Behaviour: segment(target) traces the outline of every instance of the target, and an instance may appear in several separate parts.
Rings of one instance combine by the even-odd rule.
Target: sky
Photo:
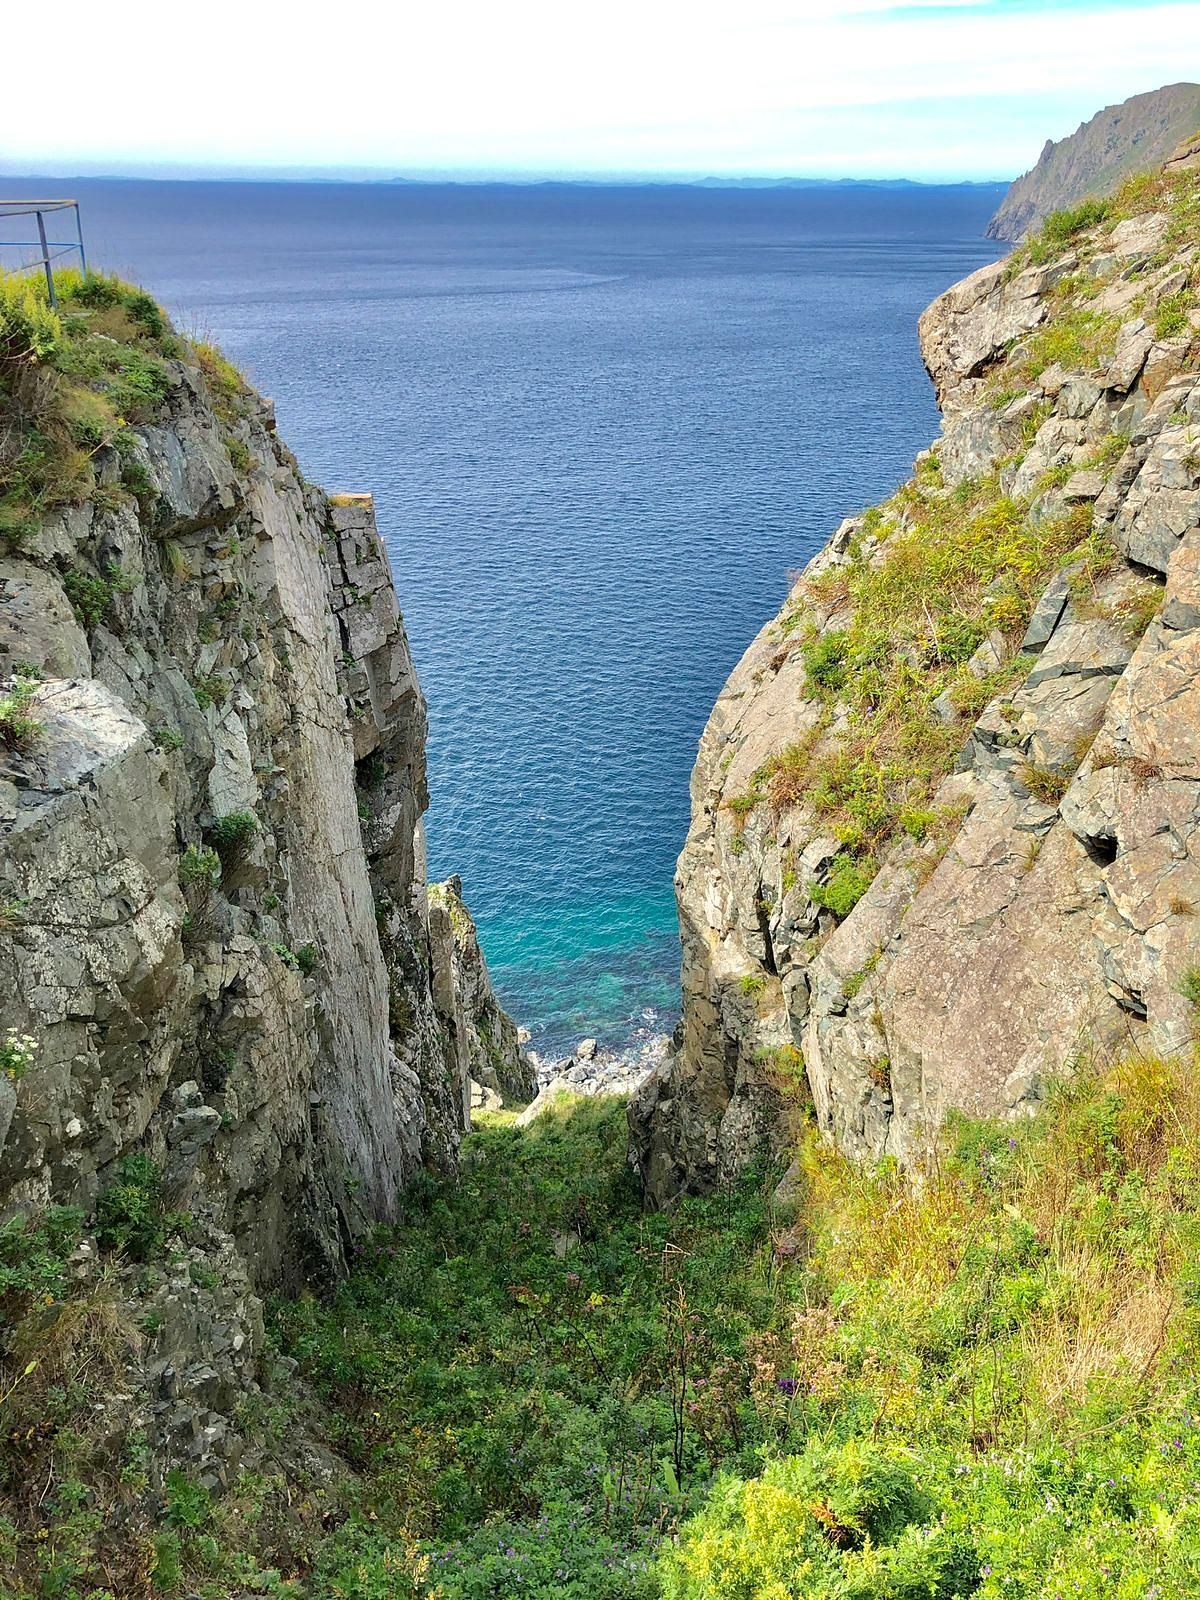
[[[928,180],[1009,178],[1034,163],[1046,137],[1063,137],[1103,105],[1170,82],[1200,78],[1200,0],[601,0],[319,0],[203,0],[199,6],[124,0],[118,18],[98,23],[91,0],[57,0],[52,74],[35,70],[47,57],[44,11],[37,5],[14,6],[5,21],[6,58],[28,66],[6,76],[0,171],[48,174],[268,171],[374,174],[605,174],[908,177]]]

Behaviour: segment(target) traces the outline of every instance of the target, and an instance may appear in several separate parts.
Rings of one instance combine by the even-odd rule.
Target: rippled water
[[[547,1054],[588,1033],[617,1048],[641,1030],[670,1027],[678,996],[671,878],[688,819],[688,777],[698,736],[723,678],[786,592],[786,572],[801,565],[842,517],[890,490],[937,427],[933,399],[916,350],[915,317],[938,291],[994,254],[980,235],[1000,189],[730,191],[726,190],[185,184],[76,183],[94,256],[151,286],[189,330],[214,336],[276,402],[281,428],[308,475],[331,489],[373,489],[431,714],[431,871],[461,871],[501,995]]]

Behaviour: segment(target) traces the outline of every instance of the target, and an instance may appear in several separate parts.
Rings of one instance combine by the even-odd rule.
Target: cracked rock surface
[[[1154,211],[1077,238],[1053,260],[996,262],[945,293],[920,319],[921,346],[944,415],[942,436],[913,480],[947,497],[985,481],[1020,508],[1024,528],[1072,518],[1088,549],[1107,552],[1095,570],[1069,558],[963,669],[994,690],[964,712],[945,694],[931,710],[962,741],[931,801],[947,828],[938,841],[893,835],[872,865],[871,883],[844,916],[820,898],[840,848],[809,789],[772,804],[764,776],[787,748],[827,752],[851,714],[818,698],[804,660],[847,623],[843,601],[830,600],[804,648],[789,624],[814,593],[838,596],[838,576],[886,559],[888,522],[851,518],[809,565],[780,616],[755,639],[723,689],[701,740],[692,782],[692,822],[675,878],[683,951],[683,1017],[673,1050],[630,1107],[634,1155],[653,1203],[724,1181],[774,1137],[779,1118],[778,1061],[801,1058],[821,1130],[852,1156],[918,1158],[948,1111],[1025,1115],[1081,1053],[1129,1047],[1170,1053],[1186,1044],[1195,1020],[1179,979],[1200,957],[1200,337],[1200,317],[1179,295],[1196,271],[1197,245]],[[904,527],[904,489],[888,514]]]

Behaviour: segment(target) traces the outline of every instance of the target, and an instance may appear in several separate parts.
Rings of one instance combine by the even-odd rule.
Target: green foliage
[[[234,435],[230,435],[225,440],[225,446],[231,463],[236,470],[243,473],[251,469],[253,462],[253,458],[250,451],[243,441]]]
[[[179,876],[181,884],[185,887],[198,886],[205,889],[210,889],[220,884],[222,870],[220,857],[215,850],[189,845],[180,857]]]
[[[31,1218],[13,1217],[0,1224],[0,1311],[11,1325],[30,1304],[55,1300],[62,1296],[66,1285],[65,1264],[80,1239],[83,1213],[75,1207],[51,1207],[39,1216]]]
[[[208,387],[214,411],[220,419],[231,426],[245,411],[248,393],[246,384],[238,370],[215,345],[202,341],[194,343],[193,348]]]
[[[118,1163],[115,1177],[101,1195],[96,1208],[97,1238],[106,1250],[125,1253],[131,1260],[146,1262],[159,1252],[165,1237],[165,1223],[160,1169],[150,1157],[140,1151],[126,1156]]]
[[[75,568],[68,570],[62,577],[63,588],[77,618],[85,628],[95,628],[105,618],[116,594],[132,592],[134,581],[110,565],[102,576],[94,575]]]
[[[843,854],[836,857],[828,877],[824,882],[813,881],[808,884],[808,893],[814,903],[829,910],[840,919],[846,917],[869,887],[874,873],[873,862],[859,863],[847,855]]]
[[[166,1521],[175,1528],[197,1529],[205,1525],[210,1516],[210,1497],[202,1485],[195,1482],[180,1470],[175,1469],[167,1473],[165,1487]]]
[[[9,689],[0,696],[0,746],[19,751],[24,750],[43,732],[43,725],[31,712],[31,707],[36,696],[40,675],[33,675],[18,669]]]
[[[750,1466],[766,1437],[756,1420],[747,1382],[746,1339],[776,1321],[779,1277],[770,1245],[768,1191],[754,1175],[719,1198],[683,1201],[671,1215],[647,1216],[626,1161],[625,1109],[620,1102],[591,1099],[548,1112],[528,1129],[494,1128],[470,1136],[459,1183],[419,1180],[404,1196],[405,1217],[363,1249],[350,1280],[329,1299],[275,1306],[276,1336],[338,1412],[337,1437],[364,1474],[360,1512],[321,1555],[312,1587],[315,1597],[437,1595],[446,1600],[529,1594],[536,1600],[640,1600],[656,1592],[650,1568],[654,1547],[726,1453]]]
[[[220,673],[198,675],[192,682],[193,693],[198,709],[203,710],[224,700],[229,690],[229,683]]]
[[[1110,201],[1102,199],[1088,199],[1073,207],[1060,210],[1047,217],[1039,232],[1026,246],[1026,257],[1035,265],[1043,264],[1061,254],[1081,235],[1105,222],[1112,215],[1113,207]]]
[[[802,654],[806,677],[806,686],[810,692],[817,695],[834,692],[842,688],[846,680],[846,659],[850,641],[845,632],[828,631],[820,634],[803,647]]]
[[[125,441],[129,423],[149,420],[160,410],[172,382],[162,359],[179,351],[161,310],[144,292],[102,275],[61,272],[54,275],[60,310],[50,308],[43,278],[11,276],[0,281],[0,419],[8,439],[0,474],[0,537],[16,543],[35,534],[45,514],[56,506],[81,501],[97,491],[94,457],[109,447],[128,457]]]
[[[241,811],[227,814],[215,820],[207,830],[208,837],[223,862],[227,862],[245,851],[260,829],[256,815],[250,811]]]
[[[752,1474],[726,1472],[659,1562],[665,1600],[703,1600],[716,1593],[746,1600],[1040,1600],[1060,1595],[1071,1600],[1186,1600],[1200,1581],[1198,1370],[1200,1287],[1194,1252],[1200,1217],[1200,1103],[1194,1063],[1137,1058],[1054,1088],[1042,1117],[1030,1124],[956,1119],[939,1159],[912,1186],[887,1163],[871,1172],[833,1155],[810,1133],[801,1144],[809,1263],[787,1289],[798,1308],[788,1340],[759,1346],[759,1372],[770,1379],[781,1430],[778,1449]]]
[[[1195,294],[1190,288],[1186,288],[1162,299],[1155,308],[1153,319],[1153,328],[1156,339],[1165,340],[1178,337],[1188,332],[1190,325],[1189,313],[1195,302]]]
[[[766,978],[761,972],[742,974],[738,981],[739,992],[746,998],[756,998],[763,993],[766,985]]]
[[[151,730],[155,745],[159,750],[169,753],[173,753],[182,749],[185,742],[183,736],[178,729],[165,725],[158,725]]]

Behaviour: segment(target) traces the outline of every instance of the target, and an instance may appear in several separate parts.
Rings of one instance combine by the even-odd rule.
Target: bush
[[[39,678],[18,672],[7,692],[0,696],[0,745],[18,751],[25,750],[43,731],[43,724],[31,715],[30,709],[38,691]]]
[[[858,862],[846,855],[839,855],[835,860],[828,879],[823,883],[814,880],[808,884],[808,894],[813,903],[829,910],[840,919],[845,918],[867,891],[874,875],[873,863]]]
[[[243,855],[258,832],[259,824],[256,815],[249,810],[227,814],[213,822],[206,832],[222,863],[227,866],[233,864]]]
[[[165,1226],[160,1168],[149,1156],[139,1152],[124,1157],[118,1164],[116,1178],[102,1194],[96,1208],[97,1238],[104,1249],[125,1254],[135,1261],[146,1262],[159,1251],[165,1238]]]
[[[179,875],[181,884],[186,887],[199,886],[205,889],[216,887],[221,879],[221,861],[216,851],[189,845],[180,858]]]

